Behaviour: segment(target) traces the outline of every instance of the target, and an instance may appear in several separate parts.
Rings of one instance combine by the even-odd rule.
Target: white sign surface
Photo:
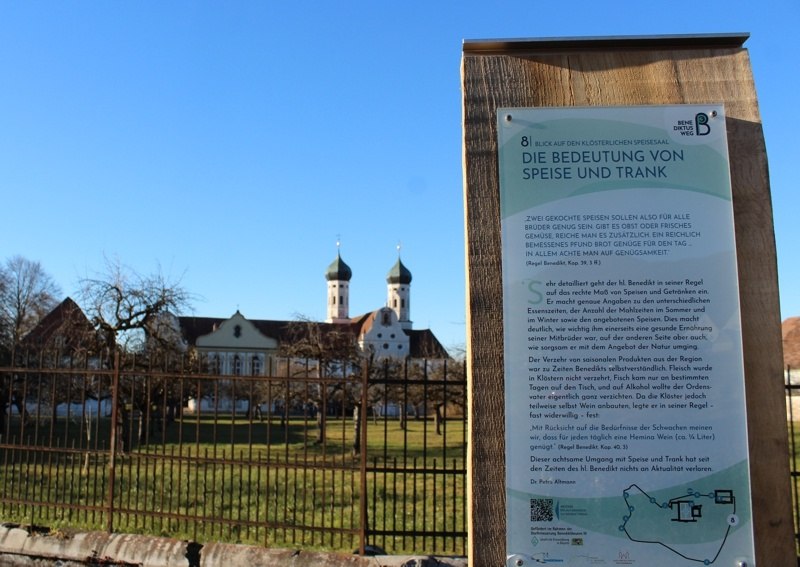
[[[654,107],[499,109],[498,116],[504,303],[507,499],[507,547],[509,564],[692,566],[754,564],[738,285],[724,108],[720,105]]]

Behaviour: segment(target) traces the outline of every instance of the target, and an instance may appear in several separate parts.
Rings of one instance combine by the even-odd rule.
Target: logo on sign
[[[716,111],[712,111],[710,115],[704,112],[696,113],[693,120],[689,119],[681,119],[676,121],[672,126],[673,132],[682,136],[705,136],[711,133],[710,117],[716,116]]]
[[[709,124],[709,116],[705,113],[697,113],[695,116],[695,130],[697,136],[702,136],[710,134],[711,128]]]

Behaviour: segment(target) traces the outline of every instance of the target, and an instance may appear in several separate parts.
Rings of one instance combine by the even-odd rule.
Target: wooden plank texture
[[[495,112],[497,107],[601,106],[725,103],[732,180],[744,348],[754,524],[757,565],[772,567],[796,565],[789,481],[787,433],[783,382],[776,258],[766,153],[748,54],[746,48],[702,46],[669,50],[654,48],[548,50],[541,52],[482,53],[465,50],[462,58],[464,181],[466,240],[470,432],[469,447],[469,565],[489,567],[505,565],[505,492],[502,291],[499,198]]]

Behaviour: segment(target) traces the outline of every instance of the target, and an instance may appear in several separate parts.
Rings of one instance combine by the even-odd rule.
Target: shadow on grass
[[[354,430],[352,420],[329,419],[324,444],[316,444],[317,431],[315,422],[309,418],[293,417],[283,423],[276,417],[250,420],[247,416],[184,414],[179,420],[167,423],[134,413],[118,425],[119,451],[124,452],[175,452],[181,455],[184,451],[217,447],[232,449],[236,453],[253,449],[284,452],[303,458],[343,456],[353,457]],[[390,462],[412,463],[416,459],[429,463],[435,458],[440,465],[452,466],[453,460],[462,461],[465,457],[464,431],[460,422],[450,422],[442,435],[438,435],[431,423],[424,420],[411,420],[403,430],[396,421],[372,421],[368,422],[367,454],[369,459]],[[0,433],[0,445],[12,446],[16,449],[63,449],[101,453],[110,451],[111,421],[108,417],[86,420],[62,418],[54,419],[30,419],[25,422],[14,416],[6,420]]]
[[[291,445],[312,442],[314,431],[313,423],[305,420],[288,420],[283,424],[277,419],[259,421],[241,417],[234,419],[230,417],[197,416],[185,415],[181,420],[168,425],[163,431],[156,425],[152,434],[145,440],[150,444],[170,444],[233,445],[246,446],[258,444],[267,445]]]

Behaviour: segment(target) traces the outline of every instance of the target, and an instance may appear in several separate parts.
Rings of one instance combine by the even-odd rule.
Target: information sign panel
[[[592,108],[502,108],[497,111],[501,202],[506,413],[507,549],[509,564],[620,565],[674,566],[754,564],[741,333],[732,204],[724,109],[722,104]]]

